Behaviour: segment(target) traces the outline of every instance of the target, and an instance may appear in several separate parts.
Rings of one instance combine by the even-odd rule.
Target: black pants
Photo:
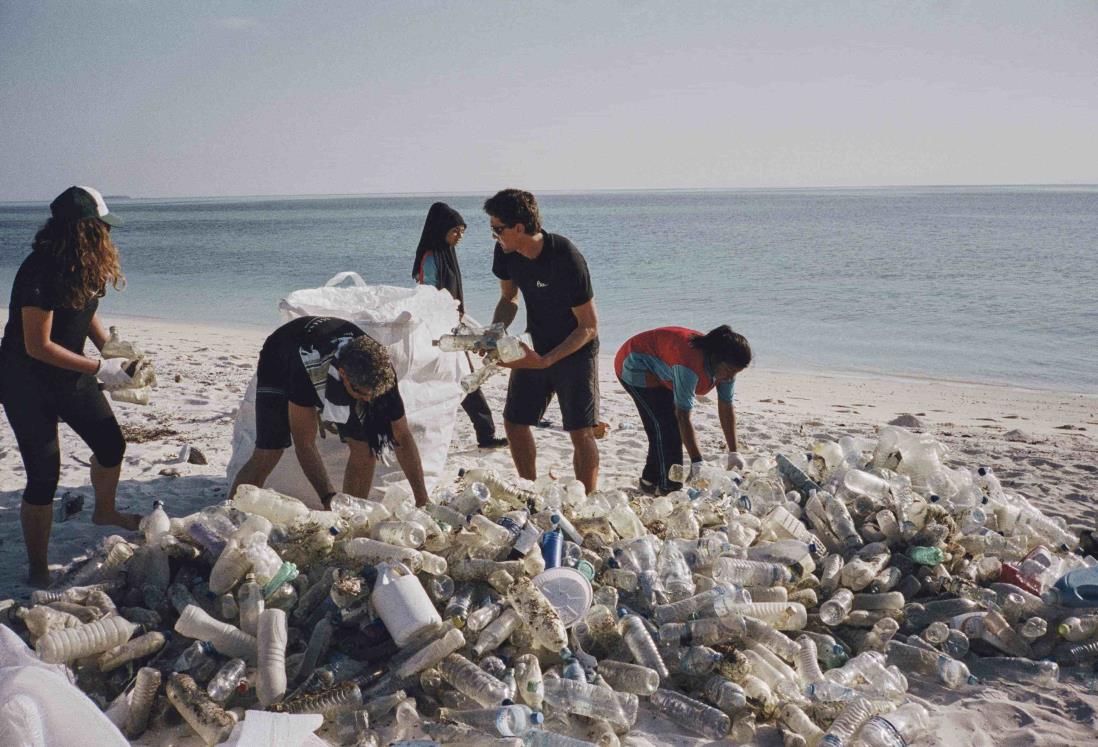
[[[683,465],[683,447],[675,413],[673,391],[662,387],[634,387],[619,379],[620,383],[633,399],[638,409],[649,443],[646,461],[642,475],[643,479],[658,486],[661,491],[668,492],[681,488],[681,483],[669,481],[668,472],[673,464]]]
[[[15,434],[27,475],[27,485],[22,497],[28,504],[49,505],[53,500],[59,478],[60,456],[57,425],[60,420],[68,424],[91,449],[100,465],[107,468],[118,466],[122,461],[126,445],[120,427],[94,376],[82,376],[73,384],[60,385],[16,371],[14,365],[11,371],[4,372],[0,386],[3,391],[4,410]]]
[[[461,406],[470,419],[474,428],[478,444],[485,444],[495,437],[495,427],[492,413],[484,395],[481,390],[477,389],[462,400]]]

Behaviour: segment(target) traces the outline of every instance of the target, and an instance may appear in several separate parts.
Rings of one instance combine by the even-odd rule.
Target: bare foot
[[[138,514],[117,512],[117,510],[108,512],[96,510],[92,516],[92,522],[97,525],[107,525],[116,526],[130,530],[137,530],[142,516]]]
[[[52,576],[48,569],[43,569],[39,570],[32,570],[28,573],[27,580],[27,584],[32,587],[38,589],[44,589],[49,587],[52,581]]]

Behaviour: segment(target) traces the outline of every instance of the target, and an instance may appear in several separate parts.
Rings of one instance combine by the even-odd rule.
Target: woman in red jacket
[[[683,463],[683,445],[690,455],[693,475],[703,461],[691,419],[697,395],[704,395],[716,388],[718,395],[718,414],[730,456],[729,464],[743,468],[743,461],[738,452],[733,392],[736,375],[751,363],[752,353],[747,340],[726,325],[722,325],[705,334],[681,327],[663,327],[640,333],[626,341],[616,354],[615,369],[620,382],[636,403],[649,443],[647,458],[640,482],[641,489],[649,493],[667,493],[682,486],[670,480],[668,474],[672,465]]]

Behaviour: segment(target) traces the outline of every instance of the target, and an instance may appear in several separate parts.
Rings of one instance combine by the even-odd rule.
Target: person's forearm
[[[299,445],[295,447],[296,456],[304,474],[318,495],[322,500],[334,491],[322,459],[314,442],[307,444]]]
[[[597,327],[591,327],[577,326],[560,344],[543,356],[546,367],[550,366],[574,353],[596,338],[598,333]]]
[[[75,353],[52,341],[48,341],[38,348],[33,350],[28,348],[27,353],[30,357],[55,367],[93,375],[97,373],[99,368],[99,361],[91,359],[81,354]]]
[[[684,411],[676,409],[676,417],[681,439],[693,463],[702,459],[701,453],[697,443],[696,433],[692,424],[689,411]]]
[[[738,451],[738,445],[736,429],[736,422],[735,413],[733,405],[729,403],[718,402],[718,413],[720,422],[729,451],[733,452]]]
[[[426,505],[428,499],[424,478],[422,466],[417,446],[411,437],[402,438],[394,450],[398,462],[405,476],[408,480],[417,506]]]
[[[509,299],[501,297],[495,309],[493,316],[492,323],[503,323],[504,327],[509,327],[516,317],[518,310],[518,305],[516,299]]]
[[[108,334],[101,321],[98,314],[94,314],[89,327],[89,337],[93,343],[97,350],[101,351],[108,338]]]

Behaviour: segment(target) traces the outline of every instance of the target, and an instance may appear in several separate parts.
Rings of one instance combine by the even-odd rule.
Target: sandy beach
[[[816,439],[873,434],[878,426],[907,415],[949,447],[952,464],[992,467],[1006,486],[1077,528],[1098,526],[1093,497],[1098,486],[1098,400],[1095,396],[930,380],[779,371],[753,367],[740,376],[736,392],[741,451],[767,453],[805,451]],[[151,406],[113,405],[129,441],[117,503],[122,510],[149,512],[155,499],[164,501],[169,515],[180,516],[226,498],[225,474],[236,407],[251,375],[266,331],[253,327],[208,326],[106,316],[105,322],[116,325],[155,360],[160,387]],[[912,694],[930,706],[935,719],[933,745],[1048,745],[1093,743],[1098,736],[1095,720],[1098,701],[1093,677],[1064,672],[1058,686],[1046,690],[984,683],[955,693],[912,678]],[[602,487],[635,485],[647,443],[633,404],[614,378],[611,351],[604,351],[600,371],[602,418],[611,428],[600,444]],[[24,599],[30,590],[21,583],[25,561],[18,514],[24,475],[14,437],[6,423],[0,429],[0,598]],[[49,560],[60,568],[113,532],[90,524],[91,493],[88,481],[88,449],[63,426],[60,491],[74,490],[88,497],[84,513],[53,528]],[[443,480],[455,479],[460,468],[483,464],[514,474],[508,451],[478,451],[468,418],[459,412]],[[571,474],[571,448],[554,403],[547,414],[554,426],[536,431],[540,471],[563,477]],[[694,418],[704,452],[715,455],[722,445],[714,400],[701,402]],[[627,743],[695,744],[697,740],[665,734],[657,725],[650,724],[632,733]],[[506,376],[496,376],[484,388],[500,427]],[[200,450],[208,463],[201,465],[180,460],[185,448]],[[781,744],[773,729],[760,731],[760,743]]]

